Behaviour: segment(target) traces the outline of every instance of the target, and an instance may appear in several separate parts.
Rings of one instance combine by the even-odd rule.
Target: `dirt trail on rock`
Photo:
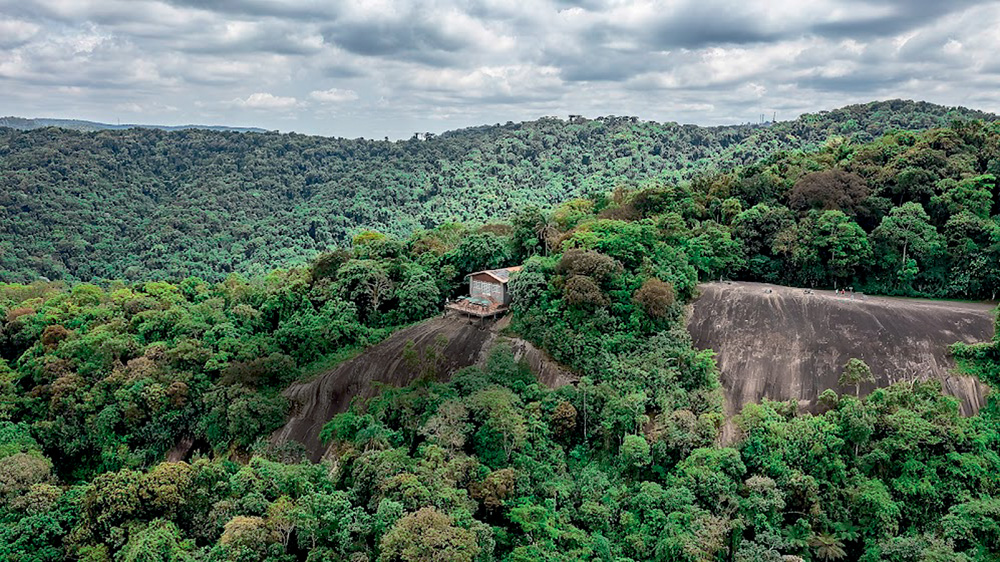
[[[950,373],[955,364],[946,351],[955,342],[972,343],[992,339],[994,331],[994,307],[990,304],[880,297],[842,296],[830,290],[807,293],[802,289],[755,283],[708,283],[700,286],[701,295],[691,306],[688,327],[697,348],[716,350],[721,382],[725,390],[727,416],[738,413],[745,404],[766,398],[774,400],[798,400],[801,409],[815,412],[817,396],[830,387],[839,393],[854,392],[854,388],[840,388],[837,383],[845,363],[852,358],[863,359],[871,368],[877,382],[861,385],[861,395],[895,382],[932,378],[940,379],[945,392],[960,399],[963,415],[974,415],[985,403],[986,386],[975,379]]]
[[[577,380],[568,370],[555,363],[542,352],[524,340],[499,336],[497,332],[506,325],[505,320],[494,323],[489,322],[483,327],[462,317],[452,316],[446,318],[434,318],[399,331],[368,350],[307,382],[294,383],[283,394],[292,402],[292,412],[287,423],[272,436],[272,443],[279,445],[293,440],[303,444],[313,461],[320,460],[326,450],[318,438],[323,425],[335,415],[346,411],[354,397],[370,398],[378,394],[378,384],[404,388],[419,376],[419,367],[405,360],[407,345],[413,341],[413,350],[420,356],[440,338],[444,338],[447,342],[441,354],[443,361],[438,367],[442,380],[447,380],[455,371],[468,366],[484,364],[490,350],[500,339],[509,342],[517,359],[526,361],[541,383],[551,387],[561,386]]]

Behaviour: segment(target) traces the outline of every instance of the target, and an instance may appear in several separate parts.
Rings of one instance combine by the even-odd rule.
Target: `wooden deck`
[[[498,317],[506,313],[509,307],[497,304],[481,305],[470,303],[463,301],[456,301],[448,303],[445,307],[446,311],[453,311],[468,316],[479,318],[493,318]]]

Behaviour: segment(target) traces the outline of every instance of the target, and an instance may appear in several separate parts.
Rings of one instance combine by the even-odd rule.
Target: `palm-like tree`
[[[558,229],[555,222],[550,215],[542,215],[540,214],[534,228],[537,237],[542,246],[544,255],[548,256],[551,251],[554,239],[558,234]]]
[[[816,548],[816,557],[821,560],[836,560],[846,557],[846,552],[844,549],[844,544],[838,537],[831,533],[821,533],[812,537],[809,541],[809,546]]]

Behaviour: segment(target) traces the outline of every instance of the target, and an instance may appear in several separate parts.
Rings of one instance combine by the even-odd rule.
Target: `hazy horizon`
[[[380,140],[384,139],[368,135],[359,135],[349,136],[333,134],[316,133],[292,130],[271,129],[250,123],[243,123],[159,122],[112,122],[85,118],[58,116],[33,116],[7,115],[0,118],[18,118],[30,120],[73,121],[125,127],[195,127],[241,129],[260,129],[267,132],[296,133],[324,137],[360,138],[372,140]],[[634,117],[641,121],[663,123],[675,122],[680,125],[694,125],[704,127],[727,127],[757,124],[762,117],[763,122],[774,122],[793,121],[806,114],[835,110],[854,104],[818,109],[784,117],[774,114],[758,114],[756,120],[746,120],[739,122],[703,124],[667,119],[647,119],[640,115],[580,115],[585,119],[596,119],[608,117]],[[568,114],[564,115],[540,115],[532,118],[468,124],[435,131],[415,131],[407,135],[390,137],[391,140],[405,140],[417,133],[422,135],[429,132],[436,135],[464,129],[502,125],[508,122],[523,123],[549,118],[568,120],[569,116],[579,114]],[[890,99],[875,99],[857,103],[864,104],[891,101]],[[905,101],[936,103],[932,101],[917,99]],[[976,107],[967,107],[966,109],[982,110]],[[937,105],[948,106],[947,104],[935,104]]]

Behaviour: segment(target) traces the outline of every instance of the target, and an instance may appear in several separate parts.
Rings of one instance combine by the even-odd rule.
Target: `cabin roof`
[[[485,270],[471,273],[466,277],[470,277],[475,275],[484,274],[491,276],[502,284],[506,284],[509,280],[511,274],[521,270],[523,266],[517,266],[499,269]]]

